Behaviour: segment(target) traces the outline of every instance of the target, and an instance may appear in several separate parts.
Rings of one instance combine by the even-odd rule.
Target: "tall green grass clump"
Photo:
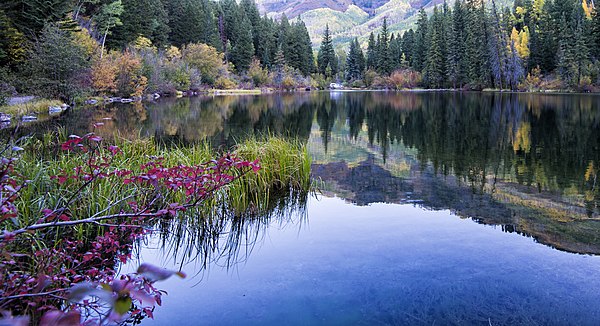
[[[61,171],[73,171],[75,167],[85,165],[85,156],[61,151],[59,144],[68,138],[64,131],[45,135],[40,138],[27,140],[14,169],[29,180],[29,185],[22,190],[16,203],[19,211],[18,224],[3,223],[2,227],[8,230],[21,228],[36,223],[43,214],[43,208],[61,207],[73,196],[77,195],[77,199],[71,206],[71,211],[77,213],[71,218],[76,219],[87,218],[104,210],[104,213],[117,213],[127,204],[127,200],[145,192],[150,196],[153,189],[139,185],[125,184],[107,179],[98,180],[91,186],[81,190],[81,195],[74,194],[79,190],[60,186],[54,176],[61,174]],[[311,159],[305,146],[299,143],[278,138],[270,138],[263,141],[253,139],[245,141],[233,148],[231,152],[244,160],[259,161],[262,168],[256,173],[248,172],[232,183],[217,191],[199,207],[179,216],[178,219],[192,219],[187,223],[198,224],[215,209],[224,209],[233,210],[232,215],[241,216],[250,211],[263,213],[271,207],[274,201],[293,192],[308,192],[311,186],[310,173]],[[162,147],[151,139],[130,141],[118,139],[112,142],[121,149],[122,154],[116,155],[111,163],[111,169],[125,169],[140,173],[143,164],[160,157],[165,167],[181,165],[194,165],[206,162],[221,155],[204,143],[190,146],[178,146]],[[80,225],[65,231],[83,238],[96,234],[97,228],[86,225]],[[165,202],[183,202],[182,194],[176,195],[165,194]]]
[[[286,196],[293,192],[308,192],[311,188],[310,172],[312,160],[305,145],[293,140],[289,140],[277,137],[270,137],[265,140],[250,139],[243,142],[236,147],[234,153],[246,160],[259,160],[261,167],[257,174],[250,174],[232,184],[228,191],[230,197],[228,201],[233,209],[240,212],[253,205],[258,205],[265,208],[275,197]]]

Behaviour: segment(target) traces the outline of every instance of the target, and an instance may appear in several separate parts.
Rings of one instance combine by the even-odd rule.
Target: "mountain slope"
[[[273,17],[279,17],[284,14],[289,18],[301,17],[307,26],[314,48],[318,47],[327,23],[332,34],[334,44],[338,49],[345,48],[349,41],[356,37],[365,45],[367,36],[371,31],[378,32],[382,25],[383,19],[387,18],[390,31],[394,33],[400,33],[414,26],[418,10],[423,7],[429,12],[436,5],[442,4],[445,0],[282,0],[257,0],[257,4],[261,12]],[[510,4],[513,0],[496,0],[496,4],[500,7]],[[450,5],[453,0],[447,0]]]

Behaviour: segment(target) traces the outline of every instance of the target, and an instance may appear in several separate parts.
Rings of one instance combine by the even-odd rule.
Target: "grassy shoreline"
[[[0,113],[8,114],[14,116],[20,116],[28,114],[48,114],[50,106],[59,106],[63,104],[63,102],[59,100],[55,100],[40,98],[34,98],[33,100],[23,103],[18,104],[1,106],[0,109]]]
[[[299,143],[271,136],[268,140],[261,141],[253,139],[244,141],[232,148],[230,152],[242,159],[250,161],[259,160],[261,168],[257,173],[248,173],[220,191],[214,198],[227,201],[228,205],[241,215],[250,208],[259,213],[268,206],[268,198],[292,191],[307,191],[311,188],[310,172],[311,158],[306,147]],[[38,139],[29,139],[27,143],[18,145],[24,148],[14,169],[30,181],[29,186],[25,187],[15,203],[20,213],[18,225],[5,222],[0,226],[10,230],[32,224],[43,215],[42,210],[46,207],[54,207],[73,191],[60,185],[51,177],[65,171],[72,171],[76,166],[85,164],[85,157],[62,152],[58,145],[68,136],[53,133]],[[184,147],[162,147],[151,139],[130,141],[117,139],[114,144],[123,152],[115,157],[111,165],[111,169],[127,169],[139,174],[142,164],[160,156],[165,167],[186,165],[191,166],[212,160],[222,155],[205,143]],[[85,199],[76,205],[75,209],[80,218],[91,216],[113,203],[140,189],[105,179],[97,182],[94,186],[86,190]],[[211,199],[208,203],[218,204]]]

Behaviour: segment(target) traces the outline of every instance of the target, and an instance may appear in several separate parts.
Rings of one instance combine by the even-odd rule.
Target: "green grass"
[[[305,191],[311,188],[310,169],[312,161],[307,149],[299,143],[271,136],[267,141],[248,140],[237,146],[235,153],[244,159],[251,160],[260,160],[261,170],[257,173],[248,175],[234,184],[229,190],[231,207],[238,212],[242,212],[250,206],[266,207],[272,196],[284,195],[291,190]]]
[[[311,186],[310,175],[311,158],[303,145],[278,138],[272,137],[264,141],[248,140],[236,146],[233,150],[239,157],[248,160],[259,159],[262,169],[257,173],[248,173],[222,189],[200,207],[178,217],[182,219],[191,219],[190,223],[196,226],[204,224],[202,220],[217,208],[222,209],[224,204],[234,216],[265,214],[273,207],[273,203],[277,198],[293,192],[308,192]],[[30,181],[28,186],[23,189],[16,203],[20,213],[16,223],[5,221],[0,227],[10,230],[33,224],[43,215],[42,209],[62,206],[72,196],[77,188],[60,186],[50,177],[65,171],[71,171],[77,166],[85,163],[85,155],[65,154],[56,146],[68,138],[64,131],[27,140],[14,169]],[[164,157],[164,167],[179,165],[194,165],[208,161],[220,155],[207,144],[202,144],[186,147],[161,147],[151,139],[130,141],[120,139],[115,142],[124,153],[117,156],[112,164],[113,168],[139,171],[142,164],[148,162],[153,157]],[[132,184],[127,185],[113,180],[99,180],[91,187],[86,188],[72,206],[72,219],[82,219],[93,215],[110,206],[114,206],[106,213],[117,213],[127,205],[125,198],[151,192],[153,190]],[[79,238],[86,238],[97,233],[94,227],[79,225],[70,230]],[[166,195],[165,202],[181,202],[185,199],[180,195]],[[51,233],[56,237],[61,236],[57,233]]]
[[[49,106],[59,106],[64,103],[58,100],[39,99],[35,99],[29,102],[20,104],[12,105],[0,106],[0,112],[16,116],[20,116],[28,114],[39,114],[43,113],[47,114]]]
[[[254,95],[258,95],[262,93],[262,89],[212,89],[207,91],[210,94],[223,94],[232,95],[241,94],[245,95],[247,94]]]

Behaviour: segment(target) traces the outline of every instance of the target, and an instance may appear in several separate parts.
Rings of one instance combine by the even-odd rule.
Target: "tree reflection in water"
[[[269,227],[277,226],[281,228],[296,227],[300,230],[307,222],[306,205],[308,197],[315,194],[312,190],[293,190],[272,196],[262,205],[254,206],[243,212],[236,214],[234,209],[230,209],[226,203],[217,206],[205,207],[196,211],[191,211],[174,219],[160,221],[156,226],[157,232],[156,237],[164,257],[168,257],[172,264],[182,267],[188,264],[193,264],[199,274],[213,266],[220,266],[228,269],[246,261],[254,249],[260,246]]]
[[[506,230],[534,236],[540,242],[565,250],[584,253],[600,253],[600,239],[596,236],[600,217],[600,196],[598,177],[600,157],[600,97],[591,95],[548,95],[544,94],[348,92],[332,95],[328,92],[251,96],[227,96],[168,99],[149,105],[143,110],[130,106],[74,111],[57,121],[71,133],[82,134],[91,129],[94,122],[107,117],[112,119],[101,131],[106,137],[116,132],[123,137],[153,137],[157,142],[185,144],[208,140],[215,146],[226,148],[248,137],[275,135],[296,139],[308,145],[314,160],[313,173],[325,181],[325,190],[361,205],[377,202],[403,203],[417,201],[432,209],[448,209],[482,223],[500,225]]]

